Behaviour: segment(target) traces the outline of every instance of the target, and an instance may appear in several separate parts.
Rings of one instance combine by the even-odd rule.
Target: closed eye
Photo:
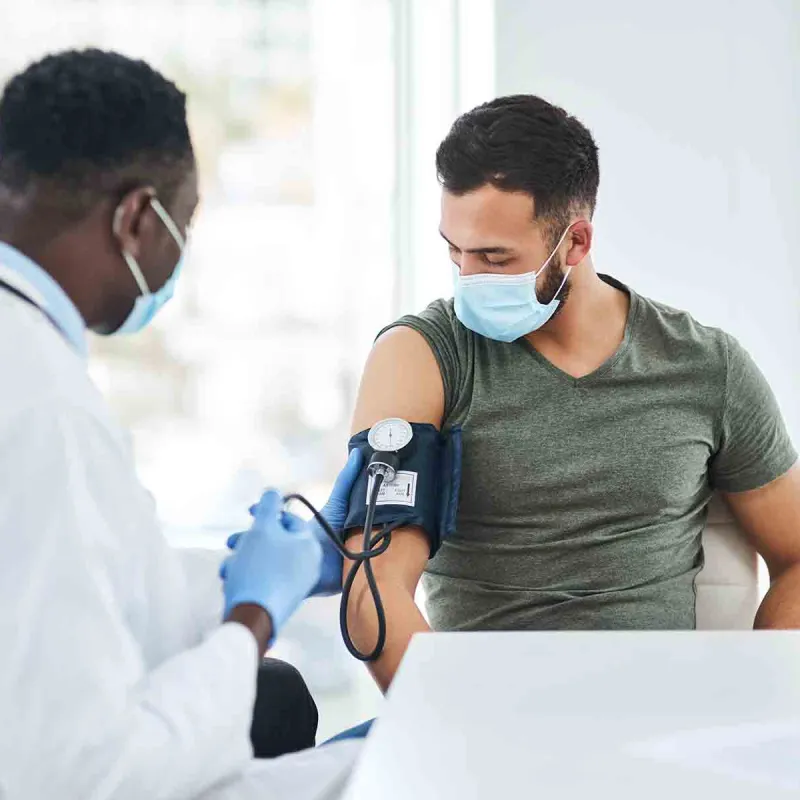
[[[493,260],[484,255],[484,260],[486,264],[495,267],[503,267],[509,265],[513,259],[507,258],[508,259]]]

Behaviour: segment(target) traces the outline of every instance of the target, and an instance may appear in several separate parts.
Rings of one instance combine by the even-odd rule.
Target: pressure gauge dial
[[[412,426],[407,421],[397,418],[389,418],[376,423],[368,433],[368,442],[374,451],[391,452],[398,452],[409,444],[413,436]]]

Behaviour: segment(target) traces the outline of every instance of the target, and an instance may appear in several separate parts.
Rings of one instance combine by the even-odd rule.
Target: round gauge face
[[[411,440],[413,436],[412,426],[406,421],[398,418],[390,418],[376,423],[371,429],[368,435],[368,442],[374,451],[396,452],[405,447]]]

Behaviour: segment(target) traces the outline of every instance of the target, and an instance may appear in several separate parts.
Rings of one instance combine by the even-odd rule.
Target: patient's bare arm
[[[441,428],[444,405],[444,390],[438,365],[425,339],[413,329],[401,327],[390,330],[377,341],[365,366],[352,426],[353,434],[365,430],[381,419],[399,417],[415,423],[429,423]],[[378,685],[385,691],[391,682],[412,636],[416,633],[430,630],[414,599],[415,591],[428,559],[430,547],[426,534],[419,528],[407,527],[394,531],[389,549],[371,562],[384,606],[387,624],[386,642],[381,656],[369,666]],[[348,610],[348,626],[354,642],[363,653],[372,650],[377,640],[377,615],[362,569],[354,583]],[[354,531],[347,543],[348,548],[359,551],[362,546],[360,532]],[[345,574],[351,566],[345,562]]]

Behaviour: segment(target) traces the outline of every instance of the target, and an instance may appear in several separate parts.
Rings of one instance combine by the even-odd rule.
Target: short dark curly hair
[[[530,194],[534,200],[534,217],[542,220],[552,235],[559,235],[575,212],[594,212],[599,182],[598,149],[590,132],[582,123],[562,109],[537,96],[529,95],[514,95],[498,98],[481,105],[458,118],[437,150],[436,162],[439,179],[445,189],[455,194],[463,194],[489,184],[506,191],[520,191]]]
[[[167,202],[195,163],[186,117],[186,98],[183,92],[145,62],[98,49],[72,50],[50,55],[28,67],[8,82],[0,99],[0,185],[12,193],[25,192],[32,186],[43,184],[63,200],[64,214],[80,218],[104,195],[126,192],[140,185],[153,185]],[[48,202],[58,204],[52,195]]]

